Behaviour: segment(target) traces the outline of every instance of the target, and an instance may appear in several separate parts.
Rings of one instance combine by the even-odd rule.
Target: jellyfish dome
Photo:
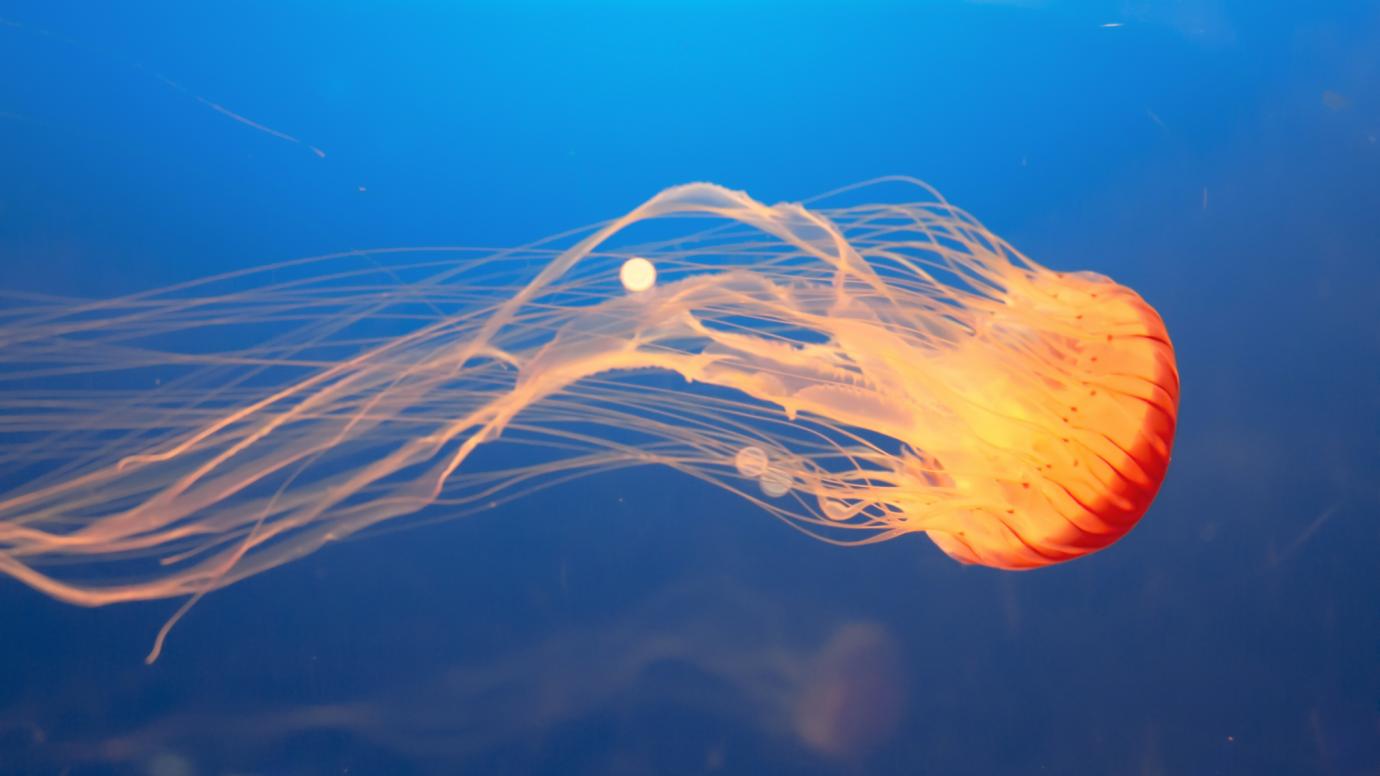
[[[1159,314],[1135,292],[1100,275],[1043,268],[916,180],[890,177],[803,202],[766,205],[741,192],[702,182],[666,189],[620,218],[514,249],[390,249],[305,259],[109,300],[27,300],[0,316],[0,451],[14,474],[0,498],[0,571],[56,598],[83,605],[204,594],[386,521],[413,515],[415,522],[501,510],[507,500],[584,475],[636,466],[663,465],[729,490],[806,533],[837,544],[862,544],[923,532],[955,560],[1006,569],[1036,568],[1085,555],[1117,542],[1144,516],[1167,470],[1175,427],[1179,389],[1173,348]]]

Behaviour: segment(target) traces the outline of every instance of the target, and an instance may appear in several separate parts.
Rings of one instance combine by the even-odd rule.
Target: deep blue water
[[[1380,772],[1380,56],[1380,2],[990,2],[256,3],[0,3],[0,289],[101,298],[289,258],[386,245],[515,245],[621,214],[668,185],[703,179],[746,190],[762,201],[796,200],[882,174],[919,176],[1047,267],[1096,270],[1136,289],[1162,313],[1177,348],[1183,393],[1174,462],[1156,503],[1130,536],[1101,554],[1026,574],[961,567],[919,536],[848,550],[791,531],[733,495],[669,471],[641,469],[578,481],[472,517],[340,544],[207,597],[174,630],[166,654],[150,668],[141,659],[175,602],[77,609],[0,578],[0,773],[901,773],[1372,774]],[[822,696],[840,693],[833,751],[799,721]]]

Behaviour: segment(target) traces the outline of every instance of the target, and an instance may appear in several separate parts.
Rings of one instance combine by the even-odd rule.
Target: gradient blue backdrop
[[[1362,774],[1380,771],[1380,312],[1380,3],[1218,0],[1171,2],[625,2],[621,3],[145,2],[0,2],[0,288],[82,295],[114,295],[257,263],[355,248],[434,244],[511,245],[619,214],[669,184],[709,179],[775,202],[894,172],[924,178],[1044,265],[1099,271],[1137,289],[1162,312],[1179,352],[1183,389],[1179,443],[1161,497],[1130,537],[1102,554],[1057,568],[1016,574],[958,567],[920,536],[850,551],[811,542],[728,495],[669,473],[641,471],[580,482],[476,518],[345,544],[207,598],[179,626],[158,666],[139,663],[170,605],[75,610],[0,578],[0,773],[316,773],[507,772]],[[907,715],[879,747],[843,760],[818,755],[764,719],[727,713],[743,688],[709,685],[698,703],[656,688],[695,680],[695,665],[665,667],[637,690],[464,755],[434,758],[344,732],[265,736],[259,747],[205,742],[226,719],[261,720],[265,710],[379,697],[465,667],[472,672],[573,632],[648,634],[673,625],[637,622],[649,600],[708,578],[818,634],[855,619],[880,623],[902,648]],[[104,765],[69,753],[124,735],[142,755]],[[741,610],[710,595],[692,616],[731,628]],[[558,684],[587,669],[575,658],[540,681]],[[213,730],[199,737],[156,727],[169,718]],[[211,103],[296,139],[295,143],[230,118]]]

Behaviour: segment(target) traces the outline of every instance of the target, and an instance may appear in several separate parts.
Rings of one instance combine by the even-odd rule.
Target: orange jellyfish
[[[806,533],[840,544],[864,544],[922,531],[955,560],[1006,569],[1036,568],[1092,553],[1123,537],[1148,509],[1169,464],[1179,396],[1174,352],[1160,317],[1138,294],[1099,275],[1042,268],[919,182],[894,177],[846,189],[807,204],[765,205],[740,192],[701,182],[667,189],[619,219],[513,250],[376,251],[310,259],[111,300],[17,301],[0,319],[3,402],[0,459],[25,479],[0,498],[0,571],[60,600],[83,605],[202,595],[406,514],[419,521],[475,512],[578,475],[652,463],[667,466],[736,492]],[[881,204],[843,204],[882,191]]]

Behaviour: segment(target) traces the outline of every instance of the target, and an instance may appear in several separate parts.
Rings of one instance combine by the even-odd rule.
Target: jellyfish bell
[[[1168,466],[1179,396],[1173,349],[1159,315],[1135,292],[1098,275],[1046,270],[917,181],[895,179],[846,189],[810,203],[763,204],[740,192],[701,182],[667,189],[624,216],[581,232],[498,253],[462,252],[408,264],[404,250],[316,258],[229,277],[242,286],[225,294],[221,278],[96,303],[38,303],[0,322],[1,456],[46,470],[0,498],[0,571],[58,599],[84,605],[203,595],[390,520],[419,513],[449,517],[485,511],[521,494],[590,473],[658,463],[739,493],[795,528],[836,544],[865,544],[921,531],[959,561],[1009,569],[1041,567],[1097,551],[1125,535],[1148,509]],[[289,330],[259,345],[215,353],[175,351],[158,338],[237,327],[261,335],[264,321],[283,321]],[[56,387],[34,400],[34,381],[154,368],[181,373],[148,390]],[[637,223],[693,224],[671,240],[624,246]],[[607,274],[609,257],[628,257],[620,268],[621,294]],[[642,379],[650,372],[680,375],[675,386]],[[516,454],[486,459],[475,450],[502,446]],[[876,202],[862,197],[899,185],[901,194]],[[517,286],[504,271],[540,267]]]
[[[1168,466],[1177,409],[1178,381],[1172,348],[1160,316],[1132,291],[1096,274],[1046,273],[1018,275],[1009,280],[1003,320],[936,363],[942,380],[964,394],[965,401],[951,406],[978,444],[939,453],[945,471],[983,471],[987,476],[947,476],[946,486],[979,502],[932,524],[927,533],[941,549],[958,560],[1009,569],[1038,567],[1083,555],[1114,543],[1135,525],[1155,496]],[[1012,368],[993,363],[974,368],[991,357],[1012,359]]]

